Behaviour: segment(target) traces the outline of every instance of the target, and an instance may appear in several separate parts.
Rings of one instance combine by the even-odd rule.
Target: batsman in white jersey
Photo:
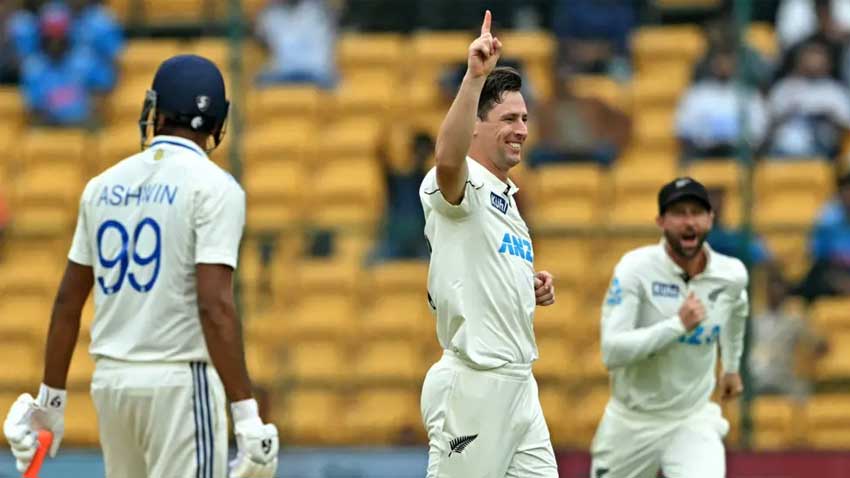
[[[232,283],[245,216],[245,193],[233,178],[206,157],[222,138],[229,106],[221,73],[211,61],[192,55],[180,55],[162,63],[146,96],[141,122],[143,151],[118,163],[90,181],[82,194],[77,225],[66,269],[54,305],[47,340],[44,375],[37,397],[21,394],[7,416],[3,428],[21,471],[27,467],[37,447],[33,433],[46,428],[54,434],[51,452],[54,456],[62,439],[66,401],[66,377],[79,330],[81,309],[93,287],[95,310],[89,351],[97,363],[90,390],[97,413],[106,474],[110,478],[184,478],[273,477],[277,467],[278,435],[275,426],[261,422],[246,368],[240,322],[234,307]],[[238,452],[228,472],[226,402],[231,406]]]
[[[706,189],[692,178],[678,178],[663,187],[659,193],[657,225],[663,230],[664,238],[659,244],[640,248],[627,253],[618,264],[602,309],[601,339],[602,355],[610,374],[611,396],[592,444],[592,478],[655,478],[660,468],[666,478],[723,478],[725,474],[725,455],[722,440],[729,428],[718,405],[710,400],[715,384],[717,349],[719,344],[723,371],[720,381],[721,399],[727,400],[742,393],[742,382],[738,373],[748,312],[747,271],[739,260],[713,251],[705,242],[714,218]]]
[[[432,249],[428,282],[429,299],[437,324],[437,336],[445,354],[428,372],[422,389],[421,410],[430,445],[427,477],[432,478],[558,477],[555,457],[530,366],[537,356],[532,320],[536,305],[550,305],[555,301],[551,274],[534,271],[531,238],[514,199],[517,187],[508,177],[508,171],[520,162],[522,146],[527,137],[527,109],[521,93],[521,77],[515,69],[495,67],[503,45],[490,32],[491,14],[486,12],[480,35],[469,47],[468,69],[459,91],[443,123],[436,143],[436,168],[428,173],[419,191],[426,219],[425,233]]]

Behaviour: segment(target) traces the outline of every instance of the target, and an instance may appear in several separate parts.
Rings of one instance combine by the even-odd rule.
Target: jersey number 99
[[[103,276],[98,276],[97,281],[105,295],[115,294],[120,291],[126,277],[132,288],[141,293],[145,293],[151,290],[157,280],[161,263],[161,229],[158,223],[152,218],[146,217],[137,224],[133,232],[132,251],[128,231],[120,222],[113,220],[104,221],[99,227],[97,233],[97,240],[98,256],[100,264],[104,269],[111,269],[118,267],[118,277],[114,284],[107,285]],[[113,229],[119,234],[121,242],[120,250],[116,256],[111,258],[104,257],[103,244],[104,236],[109,229]],[[145,228],[152,230],[155,240],[153,250],[148,256],[140,256],[135,248],[141,235]],[[144,267],[154,263],[153,272],[149,280],[145,284],[140,283],[135,273],[128,271],[131,258],[134,264],[140,267]]]

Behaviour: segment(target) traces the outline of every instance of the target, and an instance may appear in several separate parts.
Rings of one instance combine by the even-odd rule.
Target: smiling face
[[[701,202],[690,199],[684,199],[668,206],[664,213],[657,218],[657,225],[663,230],[665,238],[672,251],[681,258],[687,260],[695,258],[700,252],[713,223],[714,214],[705,207]]]
[[[523,145],[528,136],[528,114],[526,105],[521,93],[517,91],[507,91],[503,93],[501,102],[497,102],[486,114],[483,119],[479,118],[475,126],[472,150],[481,151],[483,157],[479,160],[490,162],[496,169],[505,172],[520,163]]]

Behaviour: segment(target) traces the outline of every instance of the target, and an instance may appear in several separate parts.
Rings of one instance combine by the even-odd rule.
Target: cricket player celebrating
[[[715,372],[718,343],[721,350],[723,373],[720,383],[723,400],[736,396],[743,390],[738,371],[748,310],[747,272],[741,261],[712,251],[705,242],[714,218],[706,189],[692,178],[677,178],[659,191],[657,225],[663,230],[664,238],[660,244],[640,248],[626,254],[618,264],[602,309],[601,339],[602,355],[611,377],[611,396],[592,445],[592,478],[655,478],[659,468],[669,478],[724,478],[725,460],[722,439],[729,427],[718,406],[709,400],[715,385]]]
[[[107,478],[184,478],[273,477],[277,467],[278,435],[275,426],[261,422],[246,367],[240,324],[233,305],[232,282],[245,216],[245,194],[235,180],[209,160],[206,154],[221,142],[229,107],[222,74],[211,61],[194,55],[180,55],[162,62],[146,95],[141,122],[143,151],[114,165],[88,183],[81,197],[78,220],[66,269],[55,300],[47,340],[43,381],[36,398],[23,393],[8,414],[3,427],[20,471],[27,467],[36,449],[35,430],[50,430],[54,436],[51,455],[55,455],[63,436],[66,401],[66,377],[79,330],[81,309],[94,286],[95,318],[92,326],[90,352],[97,363],[90,390],[96,407]],[[228,474],[226,401],[230,402],[238,451]]]
[[[425,233],[432,249],[428,282],[429,302],[436,317],[438,338],[445,354],[428,372],[422,389],[421,412],[430,441],[428,478],[557,477],[556,463],[531,367],[537,353],[532,323],[536,305],[550,305],[555,301],[551,275],[545,272],[534,273],[531,237],[513,198],[518,189],[508,177],[508,171],[520,162],[522,146],[527,137],[527,109],[520,91],[522,78],[513,68],[495,68],[503,44],[490,33],[491,14],[487,12],[478,38],[469,46],[468,69],[457,95],[441,127],[436,146],[436,166],[425,178],[419,192],[426,219]]]

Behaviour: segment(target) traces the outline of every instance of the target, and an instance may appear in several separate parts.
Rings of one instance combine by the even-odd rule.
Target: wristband
[[[234,423],[238,423],[246,421],[257,421],[261,423],[260,416],[259,418],[258,404],[256,400],[252,398],[231,403],[230,407],[233,420]]]
[[[36,401],[39,406],[52,411],[64,412],[67,400],[67,391],[50,387],[42,383],[40,385],[38,394]]]

